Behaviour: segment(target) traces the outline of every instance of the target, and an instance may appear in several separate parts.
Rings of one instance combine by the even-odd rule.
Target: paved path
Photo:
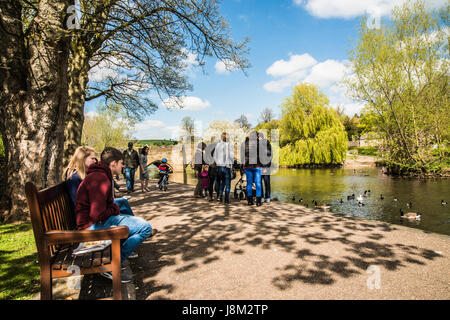
[[[159,232],[138,247],[139,258],[128,261],[134,276],[134,285],[128,284],[128,298],[146,299],[372,299],[450,299],[450,237],[401,226],[313,210],[295,204],[274,202],[258,207],[234,200],[227,206],[217,202],[211,203],[202,198],[193,198],[193,186],[171,183],[167,192],[153,190],[148,193],[135,192],[129,201],[135,214],[148,220]],[[111,293],[111,282],[97,275],[85,277],[79,299],[85,299],[106,297]]]
[[[140,258],[129,262],[134,273],[137,299],[450,299],[450,237],[392,224],[317,211],[293,204],[274,202],[258,207],[250,207],[243,201],[232,201],[229,206],[217,202],[211,203],[202,198],[193,198],[193,186],[171,183],[167,192],[154,191],[144,194],[137,191],[130,200],[134,213],[147,219],[160,232],[137,248]]]

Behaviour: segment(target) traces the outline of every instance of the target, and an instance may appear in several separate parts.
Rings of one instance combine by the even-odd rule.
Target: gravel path
[[[193,198],[193,186],[171,183],[167,192],[153,191],[147,193],[135,192],[129,201],[136,215],[146,218],[159,232],[138,247],[139,259],[129,261],[133,272],[137,299],[450,299],[450,237],[401,226],[314,210],[293,204],[274,202],[258,207],[250,207],[243,201],[232,200],[231,204],[211,203],[202,198]]]

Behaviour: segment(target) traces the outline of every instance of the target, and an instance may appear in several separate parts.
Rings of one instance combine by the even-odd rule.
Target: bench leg
[[[40,295],[41,300],[52,300],[52,280],[50,266],[48,265],[46,266],[41,266],[40,272],[41,288],[41,297]]]
[[[120,247],[120,240],[113,240],[111,245],[112,247],[112,264],[113,286],[113,299],[116,300],[122,300],[121,276],[121,259],[120,261],[121,256]]]

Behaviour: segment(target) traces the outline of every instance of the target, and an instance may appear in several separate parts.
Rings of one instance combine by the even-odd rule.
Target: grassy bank
[[[40,290],[39,275],[39,268],[37,252],[32,227],[30,223],[23,223],[19,224],[8,224],[0,225],[0,300],[27,300],[32,298]]]

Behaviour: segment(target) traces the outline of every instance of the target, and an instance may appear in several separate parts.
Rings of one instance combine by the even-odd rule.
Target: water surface
[[[444,200],[450,202],[450,179],[429,179],[425,180],[413,179],[393,178],[382,174],[379,168],[351,169],[333,168],[335,169],[281,169],[271,177],[272,197],[277,197],[280,201],[312,206],[315,199],[319,204],[326,203],[332,205],[329,211],[338,213],[407,226],[433,232],[450,235],[450,204],[442,206],[440,201]],[[176,173],[170,178],[174,181],[195,185],[197,181],[194,174]],[[422,216],[420,221],[407,222],[400,218],[400,207],[406,212],[419,212]],[[369,196],[363,199],[364,206],[359,206],[357,200],[347,201],[347,196],[353,194],[357,197],[363,194],[365,190],[370,190]],[[413,203],[411,209],[405,205],[411,201]],[[237,178],[232,183],[232,188],[239,178],[239,173]],[[384,200],[380,199],[383,194]],[[393,200],[398,197],[398,201]]]

